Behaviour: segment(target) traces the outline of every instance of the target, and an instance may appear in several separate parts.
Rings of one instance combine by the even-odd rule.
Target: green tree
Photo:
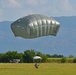
[[[23,54],[21,53],[17,53],[17,51],[9,51],[5,53],[7,54],[6,55],[9,61],[15,59],[20,59],[22,63],[23,61]]]
[[[74,58],[74,55],[70,54],[72,55],[69,55],[69,58]]]
[[[5,53],[1,53],[3,54],[0,54],[0,62],[3,62],[4,63],[9,61],[6,54]]]
[[[20,62],[24,62],[23,59],[23,53],[18,53],[18,57],[20,60]]]
[[[42,56],[42,62],[46,62],[47,60],[47,56],[44,54],[42,54],[41,58]]]
[[[46,54],[46,55],[48,58],[52,57],[50,54]]]
[[[35,51],[33,50],[28,50],[24,51],[24,62],[28,62],[29,63],[33,62],[33,58],[35,55]]]
[[[18,58],[17,51],[10,51],[6,52],[6,54],[9,60],[14,60],[12,59]]]

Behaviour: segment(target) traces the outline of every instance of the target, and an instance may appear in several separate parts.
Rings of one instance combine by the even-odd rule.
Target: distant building
[[[20,61],[20,59],[14,59],[11,61],[10,59],[10,63],[19,63]]]

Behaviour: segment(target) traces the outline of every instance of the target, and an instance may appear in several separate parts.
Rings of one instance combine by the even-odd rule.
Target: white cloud
[[[1,16],[5,18],[2,18],[7,20],[8,19],[15,19],[20,17],[26,15],[33,13],[34,15],[34,13],[39,14],[43,14],[49,16],[65,16],[76,15],[76,11],[75,7],[76,7],[75,3],[72,2],[74,1],[68,0],[0,0],[0,19],[1,21]],[[11,17],[8,17],[9,16]]]
[[[18,0],[8,0],[10,4],[10,6],[16,7],[20,7],[20,4],[16,1]]]
[[[3,20],[3,11],[4,10],[0,9],[0,21]]]
[[[29,9],[21,11],[21,16],[25,16],[29,14],[33,14],[34,13],[32,9],[29,8]]]
[[[72,3],[70,3],[70,0],[53,0],[53,1],[52,0],[49,1],[49,0],[46,2],[46,7],[41,10],[44,10],[45,13],[47,13],[48,12],[48,14],[50,14],[51,16],[66,16],[66,15],[69,16],[69,15],[72,15],[75,10],[74,10],[74,8]],[[52,1],[52,2],[51,2]]]
[[[43,5],[47,3],[47,0],[27,0],[27,3],[31,5],[36,6],[42,4]]]
[[[2,8],[19,8],[20,7],[20,3],[16,0],[1,0],[0,3]]]
[[[66,11],[73,11],[73,8],[70,2],[68,1],[70,0],[65,0],[64,4],[63,2],[64,10],[66,7]]]
[[[73,13],[73,7],[69,0],[60,0],[58,7],[59,11],[63,13],[69,14]]]
[[[36,5],[37,4],[37,0],[27,0],[27,3],[32,5]]]
[[[4,10],[0,9],[0,16],[3,15],[3,11]]]

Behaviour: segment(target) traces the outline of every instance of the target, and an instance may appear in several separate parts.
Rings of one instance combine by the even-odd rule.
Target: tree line
[[[64,56],[63,55],[53,54],[55,55],[45,54],[42,53],[31,49],[32,50],[26,50],[22,53],[18,53],[17,51],[9,51],[5,53],[0,53],[0,62],[3,63],[8,63],[14,59],[20,59],[20,63],[33,63],[33,57],[36,56],[40,56],[42,59],[41,63],[42,62],[48,62],[48,58],[64,58]],[[71,56],[72,56],[72,55],[71,54]],[[63,60],[63,62],[64,62],[64,61]]]

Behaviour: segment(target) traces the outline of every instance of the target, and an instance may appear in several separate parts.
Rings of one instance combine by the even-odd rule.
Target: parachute
[[[34,56],[33,58],[33,62],[38,63],[40,63],[42,59],[40,56]]]
[[[36,56],[32,58],[35,60],[36,59],[42,59],[40,56]]]
[[[39,63],[41,63],[42,58],[39,56],[34,56],[33,58],[33,62],[36,64],[34,65],[37,69],[39,65]]]
[[[48,35],[55,36],[56,36],[60,27],[60,23],[55,20],[55,19],[48,17],[44,15],[36,14],[30,14],[32,15],[28,15],[17,20],[11,24],[11,28],[16,38],[17,37],[21,37],[29,39],[29,38],[33,39],[31,38],[36,38],[44,36],[50,36]]]

